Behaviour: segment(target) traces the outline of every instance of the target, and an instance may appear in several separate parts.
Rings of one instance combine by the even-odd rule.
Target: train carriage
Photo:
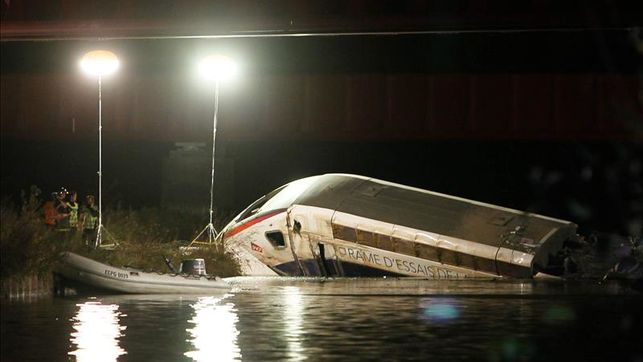
[[[271,192],[250,205],[222,230],[220,237],[225,245],[255,258],[279,275],[300,276],[344,276],[348,277],[411,276],[440,279],[447,278],[485,278],[504,277],[529,278],[540,272],[550,274],[562,270],[560,254],[566,241],[576,238],[576,225],[571,222],[356,175],[340,174],[324,174],[294,181]]]

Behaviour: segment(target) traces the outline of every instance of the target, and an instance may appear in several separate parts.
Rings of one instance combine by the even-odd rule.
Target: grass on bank
[[[53,271],[63,251],[70,251],[116,266],[129,266],[149,271],[170,272],[164,261],[163,256],[169,258],[177,269],[181,259],[204,258],[208,274],[224,277],[240,275],[240,268],[233,255],[213,246],[196,249],[189,255],[183,255],[178,247],[186,245],[206,224],[203,213],[186,210],[147,208],[137,210],[129,209],[108,209],[103,212],[103,224],[111,237],[119,243],[115,250],[94,249],[87,246],[79,232],[71,232],[64,235],[45,226],[40,191],[32,186],[31,194],[23,196],[19,206],[4,199],[0,205],[0,278],[3,280],[19,278],[30,275],[44,276]]]

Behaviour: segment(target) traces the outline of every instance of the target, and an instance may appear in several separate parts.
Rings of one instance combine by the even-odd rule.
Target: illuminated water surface
[[[525,361],[570,358],[574,360],[642,360],[643,300],[640,294],[618,285],[597,285],[539,282],[469,282],[381,279],[343,279],[339,280],[268,278],[239,278],[234,280],[236,287],[226,294],[206,296],[123,295],[56,298],[28,302],[4,302],[2,306],[2,361],[42,360],[51,361],[273,361],[366,360],[449,360],[462,359],[496,361],[513,360]]]
[[[126,327],[120,325],[120,319],[125,316],[119,312],[119,306],[112,304],[103,304],[100,302],[89,301],[77,305],[79,311],[72,320],[74,330],[71,334],[70,339],[72,350],[69,355],[75,356],[77,361],[114,361],[121,355],[127,353],[119,346],[119,340],[124,334]]]
[[[239,360],[242,358],[237,342],[237,337],[239,332],[236,328],[236,324],[238,320],[234,304],[225,302],[225,299],[230,295],[226,295],[220,298],[214,297],[199,297],[197,301],[191,306],[194,311],[194,315],[188,322],[195,326],[187,329],[189,339],[194,349],[186,352],[185,355],[196,361],[231,360]]]

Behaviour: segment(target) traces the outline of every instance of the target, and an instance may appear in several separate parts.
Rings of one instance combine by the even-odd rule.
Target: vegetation
[[[70,251],[117,266],[125,265],[146,270],[169,272],[164,256],[173,261],[174,266],[178,268],[178,261],[188,258],[205,258],[208,274],[217,275],[223,277],[239,275],[240,271],[239,266],[232,255],[214,246],[191,249],[188,256],[179,248],[186,245],[204,227],[203,213],[196,213],[192,211],[151,208],[137,210],[129,209],[108,209],[103,212],[103,224],[107,232],[103,239],[105,243],[117,242],[117,246],[114,250],[96,249],[86,244],[80,233],[75,231],[63,234],[49,228],[44,224],[42,202],[39,189],[33,186],[29,195],[23,193],[20,206],[5,199],[0,205],[0,250],[2,262],[0,266],[0,276],[3,280],[28,275],[46,275],[53,270],[62,252]]]

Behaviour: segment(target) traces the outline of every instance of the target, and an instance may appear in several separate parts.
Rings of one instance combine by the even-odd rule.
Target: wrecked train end
[[[225,228],[223,239],[227,244],[252,256],[280,275],[349,276],[410,276],[434,278],[511,277],[516,278],[528,278],[540,273],[559,275],[563,273],[565,243],[576,238],[576,224],[566,221],[356,175],[328,174],[298,180],[282,187],[261,198],[246,209]]]

